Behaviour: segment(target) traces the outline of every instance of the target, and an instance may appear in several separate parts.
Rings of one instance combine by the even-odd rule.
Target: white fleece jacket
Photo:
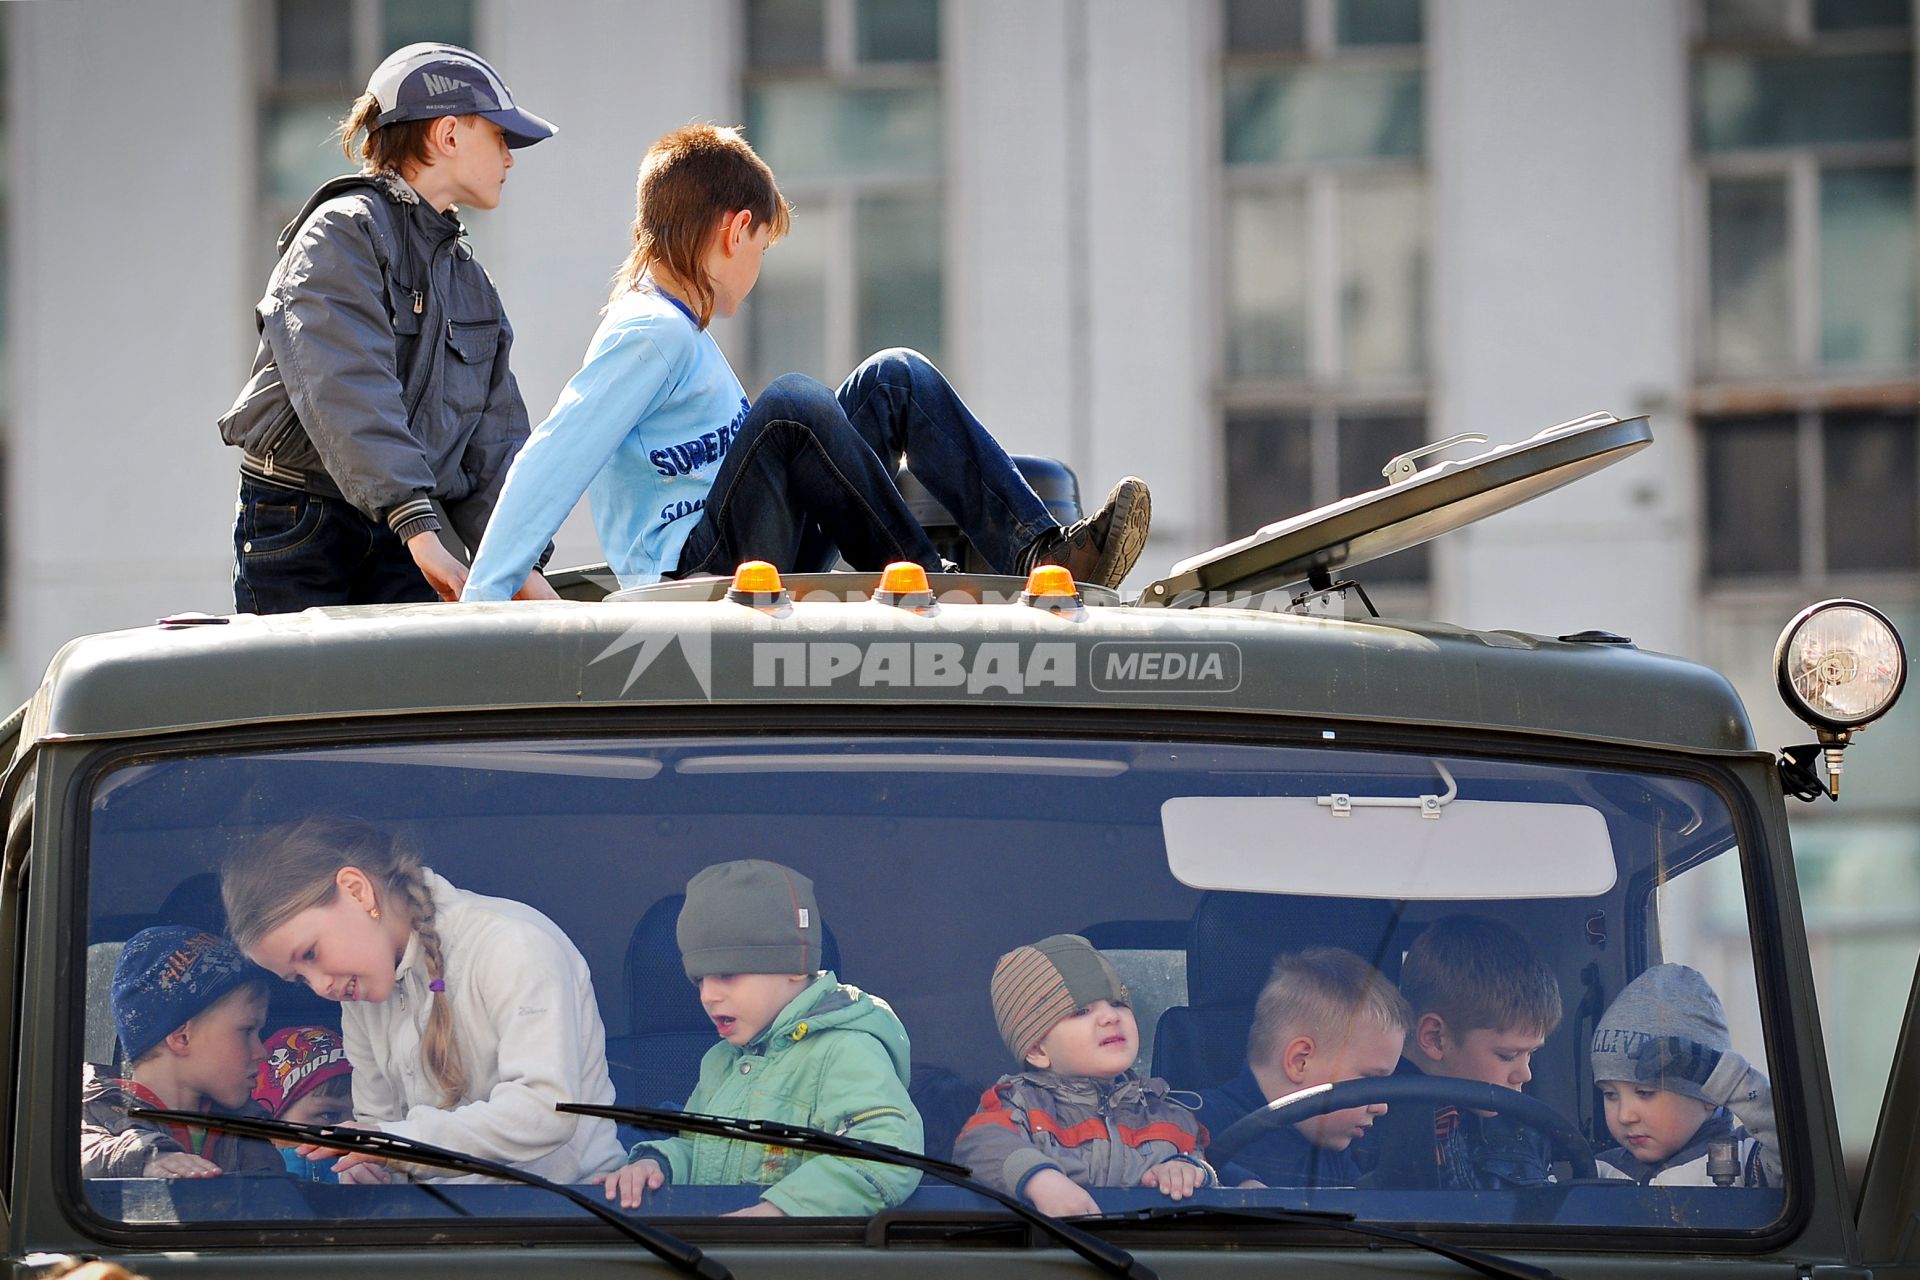
[[[432,894],[445,965],[446,998],[453,1002],[456,1036],[469,1078],[465,1097],[451,1109],[441,1107],[441,1090],[423,1063],[421,1041],[433,998],[418,936],[412,937],[398,965],[394,992],[384,1003],[350,1003],[343,1007],[343,1039],[352,1063],[355,1118],[395,1134],[505,1163],[561,1183],[577,1183],[624,1160],[613,1121],[560,1114],[553,1105],[564,1100],[610,1104],[615,1097],[605,1058],[605,1034],[586,961],[563,931],[544,915],[520,902],[465,892],[430,870],[422,872]]]

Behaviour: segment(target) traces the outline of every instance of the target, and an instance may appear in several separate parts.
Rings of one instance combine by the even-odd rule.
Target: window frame
[[[951,184],[944,138],[940,166],[930,175],[888,174],[842,174],[827,178],[787,178],[776,172],[782,193],[795,208],[795,217],[824,227],[824,259],[821,307],[823,379],[834,385],[871,352],[861,350],[859,204],[872,196],[907,196],[931,200],[937,206]],[[751,61],[751,14],[747,0],[738,0],[736,85],[744,119],[746,101],[757,87],[787,84],[814,84],[832,91],[871,89],[931,89],[940,96],[943,134],[944,117],[947,4],[940,4],[941,47],[934,62],[862,61],[858,58],[858,0],[821,0],[824,62],[817,66],[755,67]],[[743,380],[750,395],[756,395],[768,380],[789,370],[763,368],[754,332],[753,299],[747,299],[739,325]],[[948,289],[948,238],[944,224],[936,231],[935,259],[943,284],[940,322],[942,367],[952,366],[952,307]]]
[[[1226,527],[1226,495],[1231,484],[1227,435],[1232,419],[1256,413],[1304,416],[1309,422],[1312,505],[1318,507],[1347,496],[1339,487],[1341,418],[1393,416],[1421,419],[1424,439],[1432,437],[1433,336],[1431,157],[1434,133],[1430,92],[1427,23],[1419,45],[1338,45],[1336,0],[1303,0],[1303,46],[1297,51],[1238,52],[1227,48],[1226,0],[1213,5],[1212,145],[1216,175],[1211,213],[1215,250],[1211,276],[1218,300],[1213,308],[1221,339],[1213,343],[1210,368],[1216,437],[1213,471],[1214,491],[1222,495],[1211,521],[1215,541],[1244,536],[1253,530]],[[1306,69],[1319,66],[1422,71],[1421,151],[1417,157],[1379,157],[1235,164],[1226,159],[1225,91],[1229,71]],[[1346,340],[1341,281],[1344,222],[1339,203],[1348,191],[1398,184],[1417,187],[1426,203],[1423,240],[1430,257],[1419,319],[1419,374],[1360,378],[1344,373]],[[1227,337],[1236,322],[1230,310],[1230,276],[1236,265],[1228,259],[1228,212],[1235,196],[1248,192],[1303,193],[1306,210],[1306,367],[1300,376],[1237,376],[1229,370]],[[1431,557],[1420,576],[1368,584],[1389,611],[1423,613],[1436,581]],[[1275,511],[1268,519],[1277,520],[1297,513]]]

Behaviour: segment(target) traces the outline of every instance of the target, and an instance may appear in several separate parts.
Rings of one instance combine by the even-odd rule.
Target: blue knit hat
[[[111,989],[112,1010],[126,1062],[132,1062],[236,988],[249,983],[265,983],[269,976],[226,940],[188,926],[166,925],[145,929],[126,942],[117,961]]]

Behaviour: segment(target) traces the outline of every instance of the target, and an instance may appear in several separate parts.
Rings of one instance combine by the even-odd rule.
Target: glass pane
[[[1709,39],[1723,39],[1762,36],[1783,36],[1789,31],[1788,0],[1706,0],[1705,9],[1706,32]]]
[[[1721,374],[1776,373],[1793,366],[1792,278],[1789,258],[1788,193],[1785,178],[1727,178],[1710,182],[1708,219],[1710,273],[1708,366]]]
[[[1817,30],[1828,31],[1907,27],[1911,20],[1910,0],[1814,0],[1814,25]]]
[[[1422,21],[1422,0],[1338,0],[1337,17],[1337,41],[1344,46],[1419,44],[1423,38]]]
[[[1304,191],[1234,191],[1227,196],[1227,309],[1226,366],[1229,377],[1242,378],[1300,376],[1308,370],[1307,288],[1307,211]]]
[[[802,372],[833,385],[844,372],[827,368],[826,276],[831,216],[824,210],[796,212],[789,233],[767,251],[758,283],[742,308],[750,337],[754,373],[747,391],[756,398],[768,382],[784,372]]]
[[[350,9],[334,0],[278,0],[276,7],[275,43],[278,78],[283,81],[311,85],[342,85],[353,79]]]
[[[1419,69],[1316,66],[1283,70],[1227,70],[1225,80],[1224,136],[1227,163],[1283,163],[1372,157],[1417,158],[1423,151],[1423,76]]]
[[[1915,414],[1913,411],[1832,413],[1823,422],[1827,567],[1832,571],[1909,570],[1920,566],[1920,497],[1916,497],[1916,483],[1920,478],[1920,449],[1916,448]]]
[[[1835,56],[1714,54],[1701,57],[1696,78],[1697,140],[1703,150],[1910,139],[1913,133],[1913,62],[1908,52]]]
[[[1789,415],[1772,415],[1702,422],[1706,451],[1708,571],[1711,576],[1796,573],[1801,567],[1799,512],[1800,502],[1796,420]]]
[[[1617,1161],[1594,1082],[1638,1078],[1637,1044],[1684,1009],[1700,1038],[1768,1073],[1782,1099],[1807,1096],[1796,1055],[1775,1055],[1754,994],[1751,935],[1727,798],[1694,779],[1590,763],[1533,761],[1468,727],[1431,726],[1418,752],[1268,742],[1212,740],[1191,729],[984,732],[981,718],[919,714],[914,733],[800,734],[777,707],[750,731],[568,737],[493,721],[441,736],[144,757],[91,773],[71,837],[82,920],[44,960],[76,982],[73,1006],[51,1009],[42,1066],[173,1090],[147,1054],[174,1015],[204,1018],[206,1108],[219,1112],[296,1104],[343,1040],[353,1118],[449,1126],[449,1146],[575,1185],[627,1154],[610,1120],[555,1121],[523,1096],[649,1105],[699,1098],[715,1113],[835,1127],[999,1174],[958,1132],[1021,1061],[998,1034],[990,976],[1005,953],[1057,933],[1099,938],[1163,1005],[1150,1060],[1132,1011],[1095,1045],[1065,1043],[1084,1086],[1136,1068],[1196,1097],[1114,1103],[1122,1119],[1217,1134],[1282,1092],[1274,1037],[1294,1027],[1342,1048],[1340,1081],[1393,1073],[1410,1023],[1430,1012],[1455,1025],[1489,1007],[1547,1041],[1531,1059],[1530,1095]],[[1500,1167],[1536,1185],[1461,1192],[1435,1187],[1435,1104],[1399,1105],[1328,1128],[1312,1162],[1298,1133],[1254,1134],[1233,1162],[1265,1185],[1196,1192],[1199,1206],[1336,1210],[1366,1221],[1462,1223],[1580,1246],[1598,1228],[1664,1235],[1657,1248],[1767,1226],[1805,1186],[1596,1185],[1555,1164],[1544,1139],[1510,1141]],[[606,1240],[603,1224],[540,1188],[428,1173],[379,1185],[324,1184],[268,1146],[216,1141],[226,1176],[160,1182],[114,1098],[65,1117],[69,1174],[100,1213],[131,1224],[249,1223],[251,1240],[272,1248],[283,1226],[364,1223],[419,1244],[477,1221],[536,1220],[554,1245]],[[821,1184],[798,1157],[729,1164],[717,1142],[675,1144],[676,1178],[646,1198],[660,1219],[711,1217],[791,1192],[796,1214],[868,1219],[898,1205],[915,1218],[978,1211],[979,1200],[895,1167]],[[814,701],[925,652],[978,675],[1002,653],[1065,648],[1068,668],[1025,660],[1034,675],[1164,695],[1166,666],[1128,651],[1074,661],[1074,645],[1006,643],[978,655],[946,635],[869,644],[855,627],[833,645],[778,642]],[[418,891],[434,902],[450,1012],[467,1052],[463,1082],[425,1062],[408,1021],[434,999],[414,941],[398,965],[354,960],[410,935]],[[799,897],[789,949],[768,948],[795,981],[709,985],[710,1012],[685,975],[751,942],[768,886]],[[383,928],[326,909],[264,931],[259,926],[349,862],[369,875]],[[852,1037],[874,1065],[818,1088],[812,1036]],[[1206,1246],[1287,1250],[1295,1241],[1226,1222]],[[1141,1189],[1090,1177],[1088,1191],[1108,1213],[1141,1205]],[[280,978],[230,967],[229,930]],[[1354,642],[1354,666],[1391,657],[1385,636]],[[777,866],[738,866],[776,831]],[[1661,950],[1701,972],[1646,972]],[[1288,964],[1272,988],[1277,953],[1339,947]],[[1781,1107],[1778,1133],[1796,1146],[1798,1107]],[[1444,788],[1438,822],[1406,810]],[[1618,1036],[1591,1054],[1591,1014]],[[1304,1005],[1275,1018],[1270,1000],[1305,991]],[[1016,1032],[1027,1045],[1048,1038],[1049,1022]],[[1710,1120],[1702,1107],[1675,1147]]]
[[[1338,424],[1338,496],[1345,497],[1383,487],[1387,483],[1381,472],[1390,458],[1419,446],[1426,438],[1425,418],[1417,415],[1358,416],[1342,414]],[[1424,544],[1358,567],[1352,575],[1365,584],[1380,582],[1425,582],[1430,572],[1429,546]]]
[[[1344,372],[1353,379],[1412,377],[1424,372],[1427,304],[1427,209],[1423,184],[1385,185],[1366,184],[1349,187],[1340,193],[1340,300]]]
[[[265,173],[266,195],[271,199],[301,202],[323,182],[355,167],[346,160],[333,133],[341,112],[339,105],[329,102],[279,103],[268,108],[264,125]]]
[[[913,346],[938,364],[942,350],[943,276],[941,265],[941,201],[932,194],[865,196],[857,202],[856,243],[858,282],[858,353],[862,355],[891,346]]]
[[[1907,367],[1920,360],[1920,333],[1916,333],[1916,273],[1914,169],[1902,167],[1824,171],[1821,176],[1820,266],[1822,359],[1826,364],[1883,369]]]
[[[936,62],[939,57],[939,0],[856,0],[856,55],[859,62]]]
[[[1246,536],[1261,527],[1313,508],[1311,424],[1304,415],[1268,414],[1236,414],[1228,416],[1225,426],[1226,478],[1226,534],[1229,539]]]
[[[784,184],[868,175],[935,176],[941,172],[940,94],[937,88],[881,89],[843,89],[814,82],[754,86],[746,94],[747,132],[756,149]]]
[[[380,56],[406,45],[421,42],[443,42],[471,48],[473,44],[473,0],[385,0],[383,29],[384,37]]]
[[[1225,48],[1230,53],[1252,53],[1302,50],[1305,44],[1304,23],[1304,0],[1225,0]]]
[[[825,66],[824,0],[748,0],[745,16],[748,66],[755,69]]]

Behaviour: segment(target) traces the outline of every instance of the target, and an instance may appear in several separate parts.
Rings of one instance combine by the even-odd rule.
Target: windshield
[[[368,1124],[609,1195],[636,1214],[695,1219],[733,1212],[860,1220],[890,1207],[991,1210],[988,1202],[905,1170],[560,1116],[557,1101],[677,1108],[809,1126],[953,1159],[1051,1212],[1115,1212],[1184,1202],[1333,1209],[1383,1221],[1751,1231],[1780,1217],[1784,1187],[1763,1025],[1732,818],[1716,791],[1674,776],[1463,755],[1348,750],[1329,737],[1316,747],[1101,739],[707,736],[430,741],[149,758],[97,776],[87,845],[84,1042],[76,1158],[93,1211],[129,1223],[587,1217],[535,1189],[415,1168],[347,1163],[137,1120],[138,1105]]]

